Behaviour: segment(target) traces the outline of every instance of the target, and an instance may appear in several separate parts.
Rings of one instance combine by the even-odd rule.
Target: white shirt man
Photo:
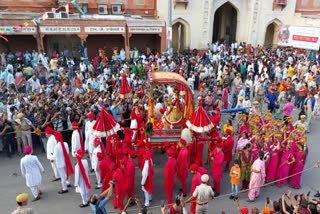
[[[41,89],[41,87],[40,82],[38,78],[35,77],[37,76],[34,76],[28,80],[29,87],[31,90],[33,92]]]
[[[150,204],[150,200],[152,200],[152,193],[147,190],[149,188],[145,185],[147,184],[147,179],[154,179],[149,177],[150,176],[151,176],[149,172],[149,161],[151,161],[151,167],[153,164],[151,158],[150,159],[146,158],[144,164],[142,171],[142,179],[141,181],[142,189],[144,193],[145,198],[145,202],[144,205],[148,207]],[[151,154],[147,154],[148,157]]]
[[[46,150],[47,154],[47,158],[50,162],[54,173],[54,180],[52,181],[56,181],[60,179],[58,174],[56,165],[54,161],[54,155],[53,157],[55,145],[57,144],[57,142],[53,134],[53,129],[51,127],[47,127],[45,131],[45,132],[47,136],[48,137]]]
[[[77,129],[74,129],[72,133],[71,142],[71,152],[73,157],[76,157],[76,154],[77,150],[81,149],[81,146],[80,137],[79,133]]]
[[[101,148],[100,144],[101,140],[99,138],[95,138],[94,141],[94,146],[91,158],[91,163],[92,167],[95,172],[96,177],[97,181],[97,185],[96,189],[100,189],[102,187],[99,168],[99,163],[98,159],[97,154],[102,151]]]
[[[242,105],[243,108],[251,108],[251,101],[247,98],[249,97],[246,97],[243,102]]]
[[[80,69],[81,74],[82,73],[86,72],[87,67],[85,63],[81,62],[80,63],[79,67]]]
[[[57,142],[57,143],[54,148],[54,155],[53,153],[54,161],[55,163],[57,168],[58,174],[61,179],[62,191],[59,191],[60,195],[61,194],[68,192],[68,188],[67,190],[68,184],[66,170],[65,158],[63,152],[62,146],[60,142]],[[68,154],[69,154],[69,148],[67,143],[65,142],[64,141],[64,145]]]
[[[21,172],[22,176],[26,179],[26,184],[30,189],[35,199],[33,200],[38,200],[40,199],[41,189],[41,183],[42,179],[41,172],[44,172],[44,169],[42,165],[36,156],[30,154],[32,150],[32,146],[26,146],[24,150],[25,156],[21,159],[20,164]]]
[[[86,116],[88,117],[88,121],[86,121],[85,126],[85,150],[88,151],[90,159],[91,161],[93,150],[93,142],[96,136],[93,133],[93,125],[94,125],[96,121],[94,120],[94,116],[95,116],[93,112],[91,112]],[[92,165],[92,160],[91,162],[91,167]]]
[[[7,87],[8,86],[12,84],[15,84],[15,79],[13,75],[11,70],[9,71],[8,71],[6,83],[7,83]]]
[[[80,206],[81,208],[89,205],[90,192],[90,188],[89,190],[86,185],[78,163],[75,166],[75,180],[74,185],[76,188],[76,192],[80,193],[80,194],[82,198],[82,203]],[[81,159],[82,164],[87,178],[89,179],[89,165],[87,160],[85,159]],[[89,182],[90,184],[90,181]]]
[[[187,81],[188,83],[188,84],[193,91],[194,89],[195,77],[193,74],[191,78],[190,76]]]

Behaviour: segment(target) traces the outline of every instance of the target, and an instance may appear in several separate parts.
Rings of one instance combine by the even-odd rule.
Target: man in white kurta
[[[65,160],[61,143],[57,141],[57,142],[54,148],[54,154],[53,152],[54,161],[56,165],[58,173],[58,175],[61,179],[62,190],[57,193],[61,194],[69,192],[68,191],[67,186],[68,188],[68,183],[67,179],[66,168]],[[65,142],[64,141],[64,145],[68,154],[69,154],[69,148],[67,143]]]
[[[76,155],[77,150],[81,149],[81,146],[80,137],[79,133],[77,129],[74,129],[72,133],[71,142],[71,149],[72,153],[71,151],[73,157],[77,156]]]
[[[133,110],[130,115],[131,122],[130,125],[130,129],[133,129],[132,139],[130,140],[135,141],[137,137],[137,130],[136,130],[138,127],[138,125],[135,112]]]
[[[85,124],[85,150],[88,151],[89,157],[91,161],[91,166],[93,170],[92,162],[93,144],[93,142],[96,136],[93,133],[93,125],[94,125],[96,121],[94,119],[94,114],[95,113],[91,112],[87,115],[88,120]]]
[[[44,172],[44,169],[42,165],[38,159],[36,155],[31,155],[32,150],[32,146],[26,146],[24,150],[25,156],[21,159],[20,164],[21,172],[22,176],[26,179],[26,184],[30,189],[34,197],[34,201],[40,199],[41,189],[41,183],[42,179],[41,172]]]
[[[75,166],[75,181],[74,185],[76,189],[76,192],[80,193],[80,194],[82,198],[82,204],[80,204],[80,208],[85,207],[89,205],[90,193],[90,189],[87,187],[80,169],[79,164],[78,162]],[[84,170],[85,175],[89,181],[89,165],[87,160],[85,159],[81,159],[81,160]],[[89,182],[90,184],[90,181]]]
[[[54,161],[54,157],[53,154],[54,152],[54,148],[57,142],[53,134],[54,132],[54,131],[51,127],[47,127],[45,130],[46,137],[48,138],[46,147],[47,159],[50,161],[52,169],[53,169],[54,177],[53,181],[56,181],[60,179],[59,175],[58,174],[56,165]]]
[[[92,168],[94,169],[97,181],[97,184],[96,189],[100,189],[102,187],[99,168],[99,163],[98,159],[97,154],[102,151],[100,144],[101,140],[98,138],[96,138],[94,139],[93,148],[94,146],[93,151],[91,159]]]

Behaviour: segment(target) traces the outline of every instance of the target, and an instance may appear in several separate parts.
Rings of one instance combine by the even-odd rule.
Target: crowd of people
[[[223,43],[216,43],[206,52],[199,54],[196,50],[170,56],[165,53],[153,52],[148,48],[140,52],[136,49],[132,50],[132,57],[127,59],[122,51],[114,51],[113,56],[108,58],[107,50],[101,49],[91,62],[80,60],[55,51],[49,58],[43,50],[23,53],[1,52],[0,97],[0,133],[4,151],[9,158],[14,154],[25,155],[21,160],[21,171],[36,201],[41,198],[41,177],[42,165],[32,153],[36,145],[40,145],[51,164],[55,181],[61,180],[60,194],[68,193],[68,189],[71,185],[69,177],[74,174],[76,191],[80,193],[82,200],[80,207],[90,206],[94,209],[105,210],[104,206],[113,194],[113,206],[121,211],[125,210],[124,199],[129,197],[129,207],[137,202],[134,190],[136,165],[139,169],[142,177],[141,188],[144,193],[144,206],[149,208],[153,190],[153,166],[154,150],[144,131],[145,125],[150,123],[147,111],[150,107],[147,94],[148,84],[147,73],[165,71],[178,73],[185,79],[195,95],[200,97],[202,105],[209,115],[214,127],[204,136],[194,132],[191,140],[187,140],[182,137],[178,144],[164,143],[162,149],[166,152],[168,159],[164,167],[164,188],[168,204],[172,203],[175,176],[180,181],[182,197],[188,196],[187,179],[190,171],[193,176],[190,191],[190,197],[183,203],[191,203],[190,208],[191,213],[205,213],[210,198],[217,197],[221,192],[221,180],[224,175],[223,170],[230,170],[229,174],[232,191],[230,198],[239,200],[239,189],[249,189],[247,201],[252,202],[259,196],[260,185],[275,181],[279,187],[288,183],[290,187],[299,189],[301,176],[308,153],[307,140],[307,133],[312,130],[311,122],[320,116],[320,74],[319,55],[308,53],[304,50],[289,48],[268,49],[260,46],[254,48],[243,44],[229,46]],[[121,130],[105,138],[101,138],[94,133],[93,126],[99,113],[105,109],[121,126]],[[158,113],[162,117],[169,104],[168,99],[177,100],[183,105],[184,101],[183,94],[176,93],[177,85],[169,84],[160,87],[155,93],[156,106],[160,106]],[[121,98],[119,91],[122,78],[126,78],[132,90],[132,96],[128,98]],[[248,112],[231,114],[225,125],[221,119],[220,109],[241,109],[246,108]],[[95,172],[96,188],[101,190],[101,195],[91,195],[90,171]],[[295,119],[292,113],[295,108],[299,110],[299,117]],[[177,206],[169,206],[169,213],[175,213]],[[72,159],[76,160],[76,165],[72,166]],[[85,157],[86,152],[89,156],[89,161]],[[203,151],[208,147],[208,152]]]

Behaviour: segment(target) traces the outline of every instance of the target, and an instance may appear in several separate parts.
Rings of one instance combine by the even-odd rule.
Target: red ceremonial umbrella
[[[120,126],[115,120],[112,115],[110,115],[103,107],[93,127],[93,134],[98,137],[107,137],[113,134],[115,134],[120,130]]]
[[[125,72],[123,72],[121,81],[120,90],[120,98],[124,99],[129,98],[132,96],[131,89],[128,83]]]
[[[186,123],[187,127],[193,131],[200,133],[204,133],[210,131],[214,126],[211,121],[206,112],[202,107],[201,98],[199,100],[198,108],[192,115]]]

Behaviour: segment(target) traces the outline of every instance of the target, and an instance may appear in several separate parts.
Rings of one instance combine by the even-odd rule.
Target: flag
[[[81,7],[77,4],[75,0],[72,0],[71,2],[82,15],[86,15],[85,14]]]
[[[5,32],[10,32],[8,33],[15,32],[13,28],[7,28],[6,27]]]
[[[31,21],[35,24],[33,25],[38,25],[40,22],[40,18],[38,17],[36,18],[35,18]]]
[[[7,42],[8,42],[8,39],[5,37],[0,35],[0,39],[1,38]]]
[[[65,7],[65,10],[68,15],[69,13],[69,3],[65,3],[64,2],[63,7]]]

